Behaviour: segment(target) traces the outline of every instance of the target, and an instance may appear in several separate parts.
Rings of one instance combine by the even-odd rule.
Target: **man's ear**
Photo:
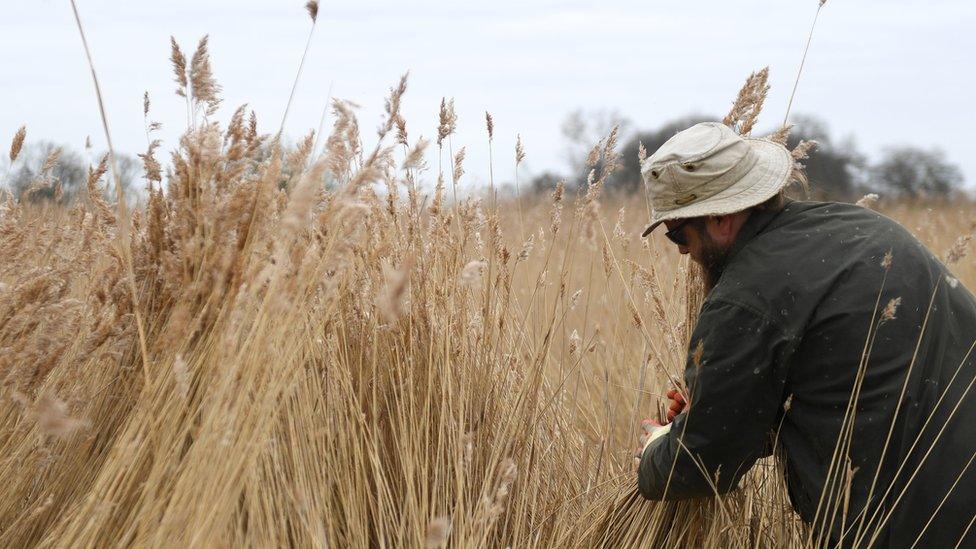
[[[707,217],[706,225],[712,239],[721,242],[725,242],[731,240],[732,234],[734,230],[735,220],[735,214],[728,214],[724,215],[716,215]]]
[[[734,221],[735,214],[728,214],[726,215],[717,216],[717,223],[723,237],[730,237],[733,231]]]
[[[720,236],[724,236],[730,225],[729,220],[727,215],[712,215],[707,217],[706,224],[713,235]]]

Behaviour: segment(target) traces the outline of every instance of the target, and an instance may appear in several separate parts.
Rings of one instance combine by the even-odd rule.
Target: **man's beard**
[[[709,292],[716,286],[723,272],[727,262],[732,245],[723,248],[712,240],[705,231],[701,231],[702,238],[701,241],[702,249],[700,266],[701,265],[703,272],[706,291]]]

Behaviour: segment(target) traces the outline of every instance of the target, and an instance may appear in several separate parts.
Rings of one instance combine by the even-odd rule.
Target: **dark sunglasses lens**
[[[682,224],[665,233],[666,237],[675,244],[681,246],[687,246],[687,241],[685,236],[684,225],[686,224]]]

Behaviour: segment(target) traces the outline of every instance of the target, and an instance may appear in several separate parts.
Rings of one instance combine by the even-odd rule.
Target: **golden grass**
[[[463,148],[452,154],[453,101],[442,105],[437,146],[447,139],[449,164],[432,174],[422,164],[426,140],[410,140],[399,107],[406,81],[391,90],[377,143],[365,147],[348,103],[334,102],[336,122],[320,155],[312,136],[285,152],[275,136],[261,136],[240,108],[225,129],[208,119],[218,100],[203,40],[190,65],[173,42],[177,79],[188,102],[188,129],[167,167],[166,190],[151,140],[144,159],[149,189],[147,202],[130,212],[101,198],[108,159],[91,170],[87,198],[70,208],[19,201],[9,195],[0,208],[0,473],[0,547],[151,546],[475,547],[672,545],[701,547],[806,546],[807,534],[791,510],[774,461],[765,460],[727,497],[676,504],[646,503],[636,493],[632,454],[640,418],[659,414],[665,390],[681,376],[697,298],[693,272],[661,238],[639,239],[649,214],[644,197],[604,197],[602,184],[616,162],[615,132],[594,148],[589,165],[603,167],[577,196],[560,187],[550,196],[495,197],[444,197],[444,170],[451,172],[454,194],[463,175]],[[958,262],[969,244],[971,204],[893,204],[886,209],[927,243]],[[759,109],[738,103],[737,125],[751,128]],[[759,73],[747,100],[762,102],[766,73]],[[976,283],[972,262],[955,264],[960,281]],[[526,155],[519,140],[514,169]],[[437,181],[431,194],[421,184]]]
[[[149,362],[143,366],[123,256],[115,246],[116,210],[99,197],[105,164],[93,170],[89,199],[70,209],[7,200],[0,212],[0,369],[4,382],[0,406],[3,494],[0,504],[0,544],[5,546],[188,545],[437,546],[613,545],[638,542],[720,546],[802,545],[803,538],[770,461],[760,464],[740,491],[720,500],[675,505],[646,503],[635,496],[632,457],[637,420],[656,413],[671,378],[680,377],[688,325],[685,306],[686,265],[662,240],[638,238],[647,216],[644,200],[565,195],[523,199],[524,226],[509,201],[487,210],[476,197],[449,204],[439,195],[423,200],[420,169],[401,167],[413,150],[381,146],[357,159],[355,123],[339,104],[329,157],[306,164],[249,132],[242,118],[223,133],[211,122],[188,132],[173,160],[166,193],[156,188],[131,218],[132,267],[147,336]],[[971,205],[955,203],[929,211],[918,205],[891,205],[890,212],[936,250],[964,254]],[[956,266],[964,283],[976,282],[971,262]],[[333,192],[320,187],[326,169],[341,183]]]

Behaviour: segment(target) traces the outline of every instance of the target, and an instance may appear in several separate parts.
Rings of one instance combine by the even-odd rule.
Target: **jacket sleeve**
[[[768,434],[773,430],[784,398],[785,364],[793,348],[793,342],[763,313],[747,306],[721,301],[706,301],[692,336],[684,379],[690,393],[690,404],[686,412],[678,415],[669,432],[647,447],[643,453],[638,472],[638,487],[645,498],[655,500],[676,500],[724,494],[737,486],[739,480],[757,460],[769,453]]]

